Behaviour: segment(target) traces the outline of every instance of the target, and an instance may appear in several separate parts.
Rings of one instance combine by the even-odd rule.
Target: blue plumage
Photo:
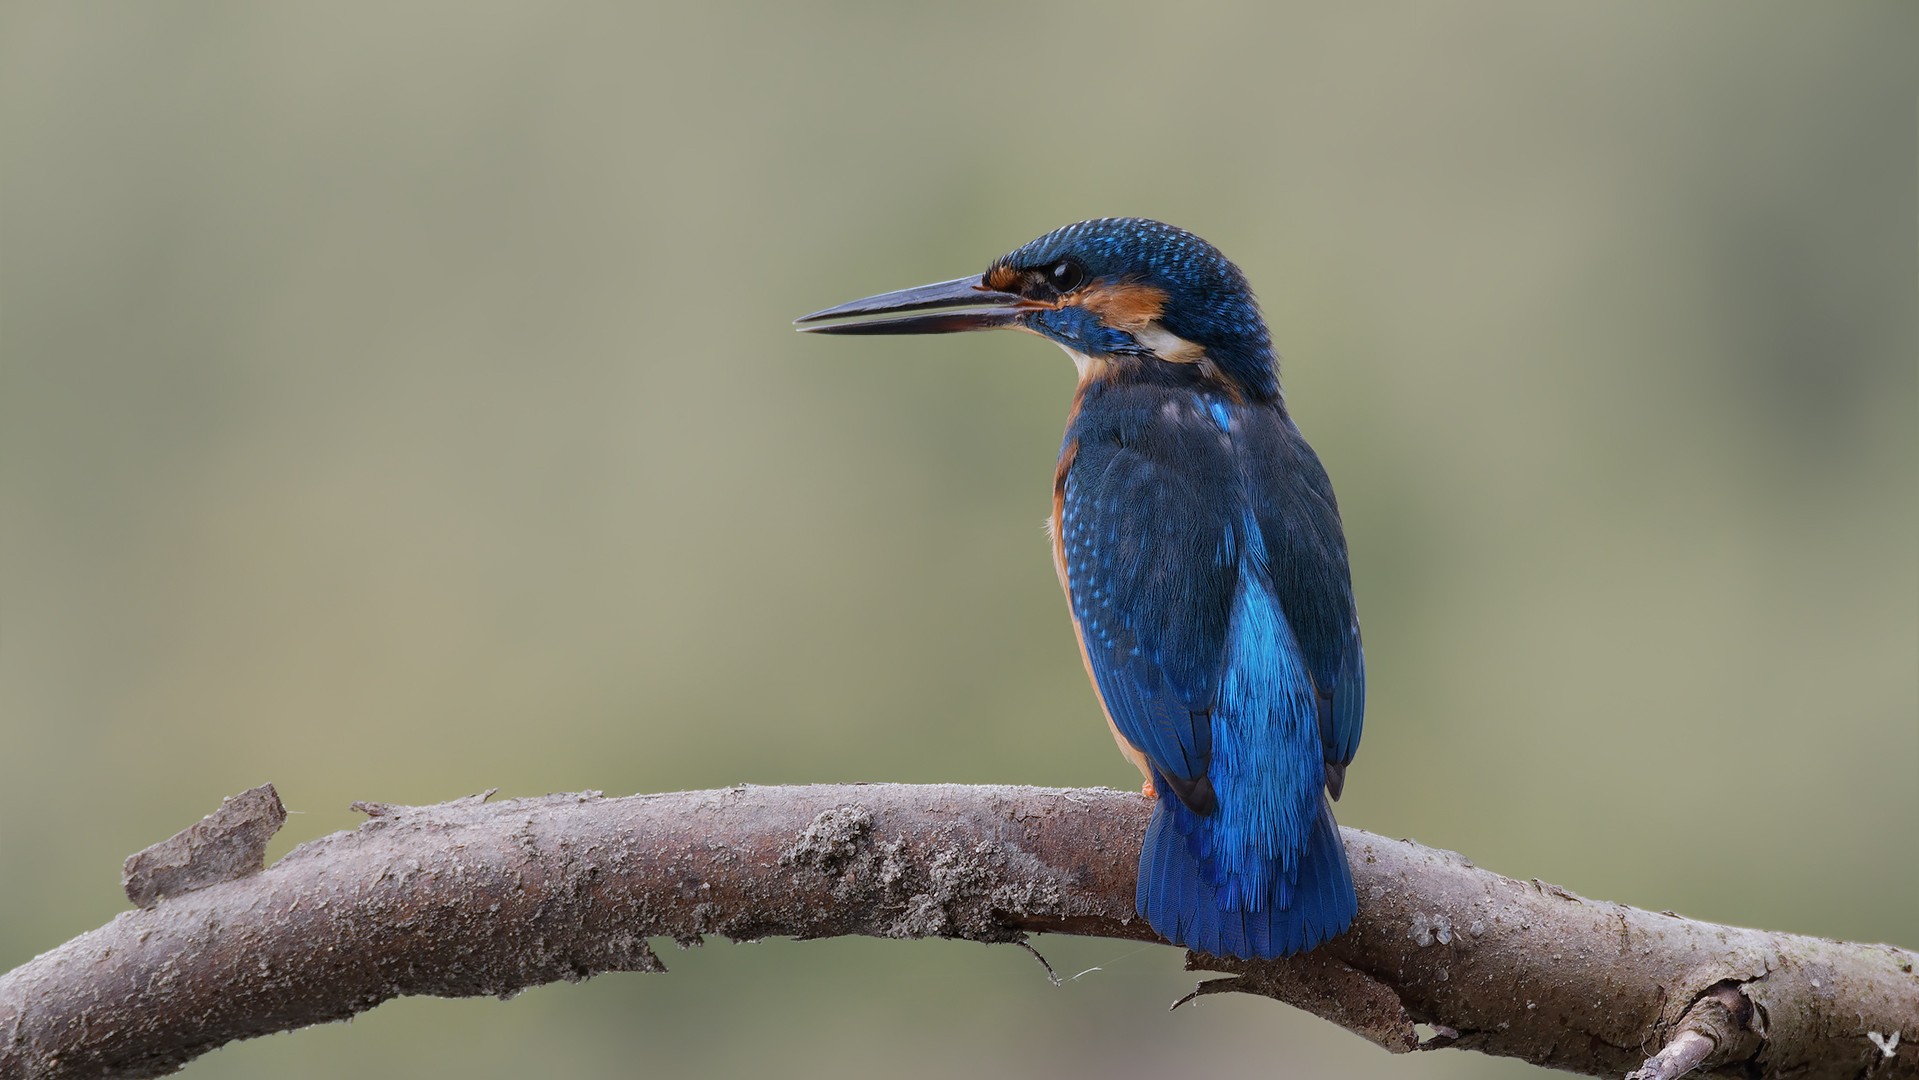
[[[1210,244],[1171,226],[1140,219],[1104,219],[1067,226],[1001,257],[982,276],[857,301],[804,319],[969,307],[973,309],[816,327],[836,333],[926,333],[1008,326],[1045,336],[1072,354],[1081,376],[1055,479],[1055,557],[1090,674],[1121,748],[1140,768],[1157,800],[1139,861],[1138,910],[1169,941],[1214,954],[1263,958],[1306,950],[1347,929],[1357,909],[1350,871],[1327,795],[1338,798],[1362,731],[1365,673],[1343,534],[1329,479],[1286,412],[1268,332],[1241,273]]]
[[[1168,939],[1207,951],[1268,957],[1304,949],[1346,928],[1356,908],[1325,791],[1332,766],[1343,768],[1357,739],[1359,650],[1336,511],[1312,491],[1318,462],[1279,410],[1144,380],[1107,380],[1083,388],[1064,451],[1059,519],[1064,574],[1090,669],[1114,728],[1147,759],[1159,797],[1142,864],[1140,911]]]
[[[1311,949],[1348,928],[1357,908],[1346,856],[1331,809],[1324,799],[1302,852],[1297,883],[1285,901],[1255,909],[1227,907],[1218,887],[1203,879],[1198,861],[1192,856],[1190,836],[1180,832],[1181,819],[1192,821],[1197,817],[1169,793],[1160,794],[1143,845],[1135,906],[1154,929],[1176,944],[1216,955],[1243,957],[1279,957]]]

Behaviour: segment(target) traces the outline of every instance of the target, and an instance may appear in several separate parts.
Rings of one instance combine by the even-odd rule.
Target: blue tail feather
[[[1267,958],[1305,951],[1346,930],[1357,912],[1356,895],[1342,841],[1329,804],[1322,795],[1319,814],[1300,855],[1297,886],[1289,888],[1283,874],[1270,875],[1274,887],[1256,911],[1243,904],[1227,911],[1224,894],[1229,888],[1206,881],[1195,849],[1211,848],[1209,823],[1165,796],[1156,804],[1141,853],[1136,907],[1156,931],[1175,944],[1216,955]]]

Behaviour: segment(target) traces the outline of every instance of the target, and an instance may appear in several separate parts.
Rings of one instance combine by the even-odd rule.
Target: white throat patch
[[[1136,341],[1153,352],[1155,356],[1164,361],[1174,363],[1199,363],[1205,359],[1205,351],[1202,346],[1179,337],[1166,330],[1159,323],[1155,322],[1131,331]]]
[[[1076,368],[1080,382],[1084,383],[1102,373],[1108,365],[1108,361],[1088,355],[1056,342],[1059,346],[1072,360]]]
[[[1171,363],[1211,365],[1203,347],[1172,334],[1155,322],[1129,331],[1138,343],[1151,351],[1157,359]],[[1102,377],[1113,364],[1109,359],[1088,355],[1056,341],[1060,348],[1072,359],[1082,383]]]

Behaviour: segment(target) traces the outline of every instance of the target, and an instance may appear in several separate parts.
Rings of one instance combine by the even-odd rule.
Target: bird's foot
[[[1149,799],[1156,799],[1157,795],[1157,791],[1155,786],[1151,780],[1148,779],[1143,782],[1142,789],[1142,794]]]

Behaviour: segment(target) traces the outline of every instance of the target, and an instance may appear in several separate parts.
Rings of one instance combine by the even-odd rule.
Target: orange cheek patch
[[[1002,292],[1018,292],[1019,278],[1019,273],[1010,267],[1000,266],[992,269],[987,273],[984,283],[988,288]]]
[[[1164,310],[1167,294],[1162,290],[1150,286],[1120,282],[1092,287],[1068,300],[1096,314],[1105,325],[1122,330],[1133,330],[1154,322]]]

